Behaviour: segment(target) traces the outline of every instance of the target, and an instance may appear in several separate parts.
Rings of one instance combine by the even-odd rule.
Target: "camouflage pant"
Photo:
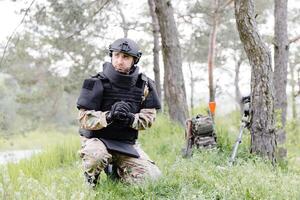
[[[96,138],[89,139],[81,136],[82,148],[79,152],[81,159],[82,157],[83,166],[84,170],[89,176],[94,177],[101,173],[105,168],[109,164],[113,162],[117,169],[117,173],[121,180],[131,183],[142,182],[145,178],[149,178],[154,180],[161,176],[161,172],[158,168],[145,152],[140,148],[138,144],[134,146],[140,156],[139,158],[135,158],[124,155],[119,153],[108,151],[106,147],[102,141]]]

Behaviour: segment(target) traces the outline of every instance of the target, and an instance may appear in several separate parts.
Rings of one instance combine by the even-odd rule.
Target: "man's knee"
[[[124,162],[119,168],[118,173],[119,175],[123,181],[131,183],[139,183],[143,182],[148,179],[149,180],[157,180],[162,174],[158,167],[151,161],[150,160],[136,159],[130,159]]]
[[[82,159],[84,167],[87,171],[88,170],[96,167],[101,169],[102,171],[105,167],[110,161],[112,156],[108,152],[105,145],[99,139],[95,138],[90,138],[92,139],[87,139],[82,142],[82,148],[79,152],[80,156]]]

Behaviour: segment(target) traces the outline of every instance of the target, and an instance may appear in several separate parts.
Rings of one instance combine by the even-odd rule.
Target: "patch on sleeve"
[[[95,80],[86,79],[83,84],[83,88],[90,90],[92,90],[95,84]]]

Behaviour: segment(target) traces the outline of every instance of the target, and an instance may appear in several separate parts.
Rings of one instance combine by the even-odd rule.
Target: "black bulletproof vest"
[[[124,75],[119,73],[114,70],[109,62],[104,68],[103,73],[98,74],[98,77],[101,81],[103,85],[103,92],[100,110],[103,111],[109,111],[114,103],[120,101],[124,101],[130,104],[130,112],[137,113],[141,110],[142,98],[144,94],[144,89],[146,82],[143,77],[144,75],[138,73],[138,69],[136,69],[132,76]],[[92,137],[96,137],[100,138],[116,140],[128,143],[134,144],[138,136],[138,131],[130,127],[120,127],[113,122],[106,127],[99,130],[92,131]]]

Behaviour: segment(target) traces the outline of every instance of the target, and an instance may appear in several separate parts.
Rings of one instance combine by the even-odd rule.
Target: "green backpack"
[[[186,146],[183,150],[183,155],[184,157],[188,157],[192,155],[192,149],[195,145],[196,148],[212,148],[216,146],[217,144],[216,136],[215,132],[214,125],[212,118],[209,116],[198,114],[197,116],[187,120],[186,123],[185,134],[186,142]]]
[[[206,116],[199,114],[197,116],[191,119],[192,125],[192,134],[195,136],[213,136],[214,132],[213,120],[212,119],[210,116]]]

